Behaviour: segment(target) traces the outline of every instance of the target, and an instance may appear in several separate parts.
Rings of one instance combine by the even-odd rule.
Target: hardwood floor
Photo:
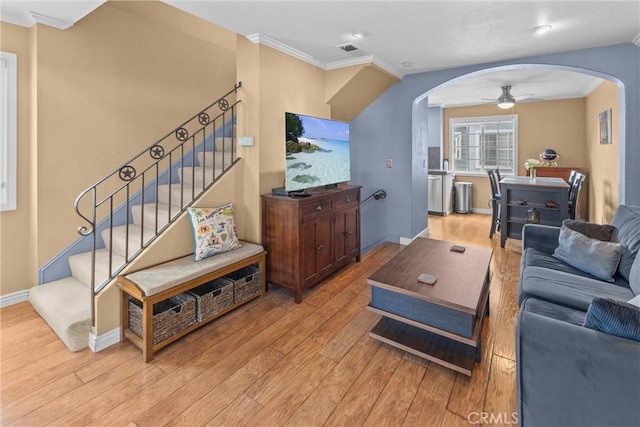
[[[516,410],[514,338],[516,310],[516,287],[520,258],[516,245],[501,249],[498,235],[489,240],[490,216],[453,214],[445,218],[429,217],[430,237],[464,244],[493,248],[490,317],[484,326],[482,362],[477,362],[470,378],[371,339],[367,333],[379,316],[365,309],[371,295],[365,279],[403,247],[385,243],[304,294],[302,304],[294,304],[292,294],[272,287],[266,297],[247,304],[158,352],[151,363],[143,364],[141,352],[130,343],[122,343],[95,354],[88,349],[71,354],[26,302],[0,310],[1,425],[19,426],[54,425],[129,425],[134,426],[189,425],[386,426],[437,426],[478,425],[481,412],[493,413],[508,424]]]

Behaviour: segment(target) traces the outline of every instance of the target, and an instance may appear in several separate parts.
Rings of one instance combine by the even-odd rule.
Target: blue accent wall
[[[640,206],[640,188],[636,183],[640,182],[640,84],[640,47],[627,43],[550,55],[545,55],[409,75],[391,87],[355,118],[351,125],[352,182],[362,185],[365,196],[380,188],[387,191],[387,198],[380,202],[372,203],[362,207],[362,248],[367,251],[383,241],[398,242],[401,237],[413,238],[427,226],[427,169],[423,166],[428,138],[428,94],[437,88],[469,75],[501,69],[541,67],[563,69],[589,74],[614,81],[620,89],[620,151],[619,156],[620,186],[620,203]],[[386,168],[387,158],[393,158],[393,168]]]

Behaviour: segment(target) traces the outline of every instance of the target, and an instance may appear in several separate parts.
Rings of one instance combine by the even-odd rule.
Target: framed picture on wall
[[[599,138],[600,144],[611,144],[612,142],[611,127],[612,129],[612,119],[611,115],[612,110],[610,109],[604,111],[599,114],[599,119],[598,123],[599,127]]]

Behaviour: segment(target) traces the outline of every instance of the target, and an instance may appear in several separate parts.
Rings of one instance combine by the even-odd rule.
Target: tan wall
[[[589,182],[589,221],[603,223],[609,223],[619,202],[619,92],[617,87],[613,82],[605,81],[586,98],[585,120],[586,124],[586,150],[589,174],[587,178]],[[599,144],[598,117],[599,113],[608,109],[612,109],[612,144]]]
[[[255,137],[255,147],[241,148],[238,153],[247,161],[245,180],[246,186],[245,199],[247,240],[261,242],[260,209],[260,194],[269,193],[272,188],[283,186],[285,169],[284,138],[285,128],[284,113],[288,111],[313,116],[330,117],[330,107],[325,102],[325,71],[263,45],[255,45],[239,35],[238,40],[238,79],[243,82],[242,94],[243,104],[239,114],[237,130],[238,135],[251,135]]]
[[[2,22],[0,26],[0,50],[17,54],[18,79],[17,144],[17,210],[0,212],[0,294],[4,295],[23,290],[27,288],[27,284],[32,282],[35,277],[36,259],[30,244],[30,239],[32,230],[31,215],[32,205],[30,195],[31,178],[30,113],[31,98],[30,67],[29,29]]]
[[[126,160],[160,138],[232,87],[236,77],[235,34],[160,2],[108,2],[64,32],[41,24],[28,29],[2,24],[3,45],[10,44],[21,50],[19,61],[21,82],[19,106],[21,120],[29,120],[30,125],[23,123],[19,129],[20,210],[3,217],[3,247],[16,240],[11,255],[3,259],[3,284],[10,281],[10,286],[2,286],[2,294],[26,289],[36,284],[37,269],[77,238],[77,226],[84,225],[74,212],[74,200],[81,191],[121,165]],[[24,262],[26,251],[35,258],[33,262]],[[25,229],[33,234],[27,240]],[[23,73],[30,68],[31,72],[28,77]]]
[[[453,118],[518,114],[518,136],[519,140],[518,157],[518,175],[526,175],[523,163],[527,158],[539,158],[539,154],[546,148],[553,148],[560,156],[560,165],[570,167],[587,167],[587,157],[584,149],[585,133],[585,98],[576,98],[541,102],[519,103],[511,110],[501,110],[492,104],[469,107],[450,108],[444,109],[443,117],[444,123],[444,158],[449,158],[449,120]],[[459,175],[457,181],[473,182],[473,208],[478,209],[489,209],[490,187],[488,176],[473,176]]]

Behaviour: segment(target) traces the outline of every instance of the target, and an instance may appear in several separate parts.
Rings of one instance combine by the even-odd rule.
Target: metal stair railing
[[[236,117],[237,93],[243,84],[239,81],[231,90],[100,180],[80,193],[75,202],[76,213],[89,224],[78,227],[79,235],[91,238],[91,311],[92,325],[95,326],[95,295],[114,278],[186,210],[196,199],[213,185],[225,172],[237,162],[234,126]],[[98,229],[108,230],[108,272],[106,277],[96,277],[96,251],[102,248],[102,238],[98,236]],[[206,165],[206,158],[203,154],[202,175],[202,185],[196,189],[196,153],[207,151],[210,145],[214,153],[221,153],[222,159],[221,170],[217,171],[215,154],[211,165]],[[124,262],[119,265],[114,265],[113,231],[119,221],[125,226],[125,251]],[[130,248],[129,243],[133,232],[130,227],[132,220],[131,208],[138,200],[141,205],[140,244]],[[158,186],[165,183],[169,185],[168,203],[169,207],[167,218],[160,218]],[[155,216],[155,226],[150,230],[144,223],[144,204],[154,204]],[[179,209],[172,200],[172,191],[175,185],[180,189],[180,200]],[[191,194],[185,195],[184,173],[190,173],[191,183]],[[183,172],[179,184],[172,181],[179,171]],[[221,147],[217,147],[216,140],[220,135],[223,139]],[[208,178],[206,170],[213,166],[212,174]],[[159,227],[159,221],[166,219],[166,223]],[[231,142],[228,148],[227,140]]]

